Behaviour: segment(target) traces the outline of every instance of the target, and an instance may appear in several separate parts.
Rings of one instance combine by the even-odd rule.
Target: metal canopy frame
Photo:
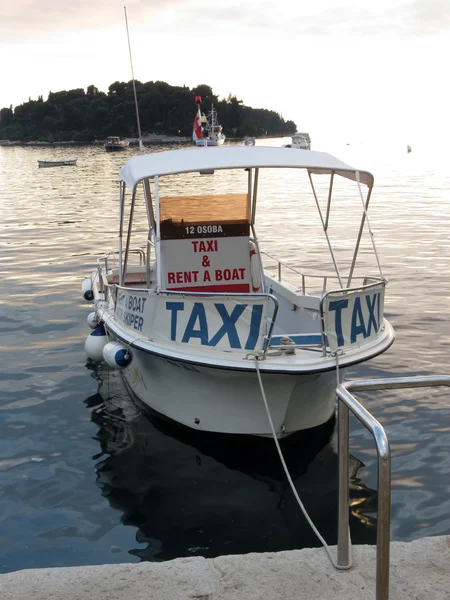
[[[348,289],[351,285],[362,236],[366,222],[369,232],[381,279],[386,280],[382,271],[375,242],[368,215],[368,209],[373,187],[373,180],[369,186],[365,199],[361,187],[360,172],[355,170],[355,180],[357,184],[363,211],[348,276],[345,284],[328,231],[335,174],[342,175],[339,171],[331,171],[328,189],[326,209],[325,214],[322,210],[312,176],[318,170],[306,168],[306,169],[324,234],[326,238],[331,258],[341,289]],[[149,228],[147,242],[147,277],[149,281],[150,265],[150,249],[153,244],[158,257],[160,252],[160,234],[159,175],[153,176],[154,184],[154,193],[152,198],[150,183],[150,178],[142,179]],[[119,279],[121,286],[125,280],[130,246],[130,241],[137,188],[132,191],[132,195],[124,260],[123,260],[123,240],[124,212],[126,192],[126,185],[124,181],[120,181],[119,186],[120,191],[119,196]],[[247,189],[248,207],[252,234],[260,264],[262,270],[262,262],[260,249],[255,229],[257,198],[260,167],[243,169],[248,172],[247,183]],[[161,273],[158,265],[157,270],[157,290],[161,290]]]

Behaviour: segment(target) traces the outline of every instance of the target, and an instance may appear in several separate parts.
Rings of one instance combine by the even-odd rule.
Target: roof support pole
[[[356,171],[355,174],[364,213],[367,223],[370,236],[379,271],[381,277],[384,279],[384,277],[378,255],[375,243],[373,232],[371,228],[367,210],[373,185],[373,183],[371,187],[368,194],[366,204],[364,203],[364,199],[361,187],[360,179],[360,175],[359,171]]]
[[[248,212],[249,218],[251,213],[252,195],[252,178],[253,172],[251,168],[249,168],[245,170],[249,171],[248,172],[248,187],[247,200]]]
[[[132,227],[134,210],[136,195],[136,187],[133,192],[131,202],[129,219],[127,236],[125,254],[123,265],[123,281],[122,285],[124,285],[126,278],[126,273],[128,261],[130,242]]]
[[[251,203],[251,215],[250,220],[253,239],[257,253],[260,272],[260,276],[262,284],[263,291],[266,291],[266,287],[262,259],[257,236],[254,224],[255,224],[256,212],[256,206],[258,186],[259,174],[259,168],[255,168],[254,180],[253,191],[253,197]]]
[[[341,288],[344,288],[343,283],[339,269],[336,260],[334,253],[327,231],[327,226],[324,220],[323,215],[321,210],[316,192],[309,169],[308,170],[308,175],[311,185],[319,215],[321,220],[324,233],[327,241],[331,256],[334,266],[339,282]]]
[[[259,172],[259,168],[255,168],[254,182],[253,193],[252,212],[251,213],[251,223],[253,224],[255,223],[256,213],[257,192],[258,190]]]
[[[159,184],[159,176],[155,175],[155,204],[156,238],[156,242],[155,247],[156,251],[157,273],[157,291],[161,290],[161,267],[160,236],[160,207]]]
[[[123,242],[123,219],[125,196],[125,183],[121,181],[119,185],[119,248],[119,263],[118,267],[119,277],[119,285],[123,285],[123,273],[122,256],[123,248],[122,250]]]
[[[152,204],[152,200],[151,191],[148,178],[143,180],[144,188],[144,192],[149,228],[155,228],[155,222]]]
[[[367,210],[369,203],[372,190],[371,186],[368,191],[366,200],[363,204],[364,209],[363,212],[357,239],[350,269],[347,283],[347,287],[350,287],[355,266],[360,244],[361,239],[367,214]]]
[[[146,205],[148,224],[149,229],[148,230],[147,242],[146,255],[146,279],[147,287],[150,287],[151,283],[150,279],[151,251],[151,247],[152,235],[154,235],[155,227],[155,221],[152,204],[152,199],[150,186],[148,178],[143,180],[145,201]]]
[[[332,193],[334,177],[334,172],[331,173],[331,174],[329,190],[328,197],[327,210],[325,222],[325,230],[329,229],[328,228],[329,219],[331,204]]]

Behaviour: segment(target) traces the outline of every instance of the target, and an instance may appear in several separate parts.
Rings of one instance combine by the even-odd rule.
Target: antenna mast
[[[139,148],[141,152],[143,149],[143,145],[141,131],[139,114],[135,81],[134,73],[133,68],[131,48],[130,41],[129,33],[126,7],[124,7],[125,18],[127,34],[129,53],[131,69],[133,86],[135,104],[136,112],[137,123],[139,142]]]

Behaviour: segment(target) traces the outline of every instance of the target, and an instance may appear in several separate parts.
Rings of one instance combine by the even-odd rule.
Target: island
[[[0,141],[26,143],[32,141],[43,143],[73,142],[78,143],[92,143],[113,134],[128,139],[138,138],[136,113],[133,88],[133,81],[125,82],[116,81],[110,85],[107,92],[103,92],[93,85],[66,91],[50,92],[46,101],[40,95],[36,101],[31,99],[15,107],[0,108]],[[226,99],[219,99],[209,85],[201,84],[191,89],[186,86],[174,86],[162,81],[142,83],[135,81],[142,136],[151,139],[192,140],[193,122],[196,110],[195,97],[202,96],[202,110],[209,112],[213,104],[227,138],[289,136],[296,132],[296,124],[290,120],[285,120],[276,111],[246,106],[236,95],[229,94]]]

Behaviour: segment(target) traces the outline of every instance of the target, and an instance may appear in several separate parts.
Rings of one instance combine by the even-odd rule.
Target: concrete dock
[[[322,548],[272,553],[225,556],[209,559],[199,557],[178,559],[161,563],[144,563],[26,570],[0,575],[0,599],[5,600],[190,600],[350,600],[375,600],[375,546],[353,546],[353,569],[346,571],[335,571]],[[450,596],[450,535],[425,538],[407,543],[395,542],[391,543],[390,600],[448,600]]]

